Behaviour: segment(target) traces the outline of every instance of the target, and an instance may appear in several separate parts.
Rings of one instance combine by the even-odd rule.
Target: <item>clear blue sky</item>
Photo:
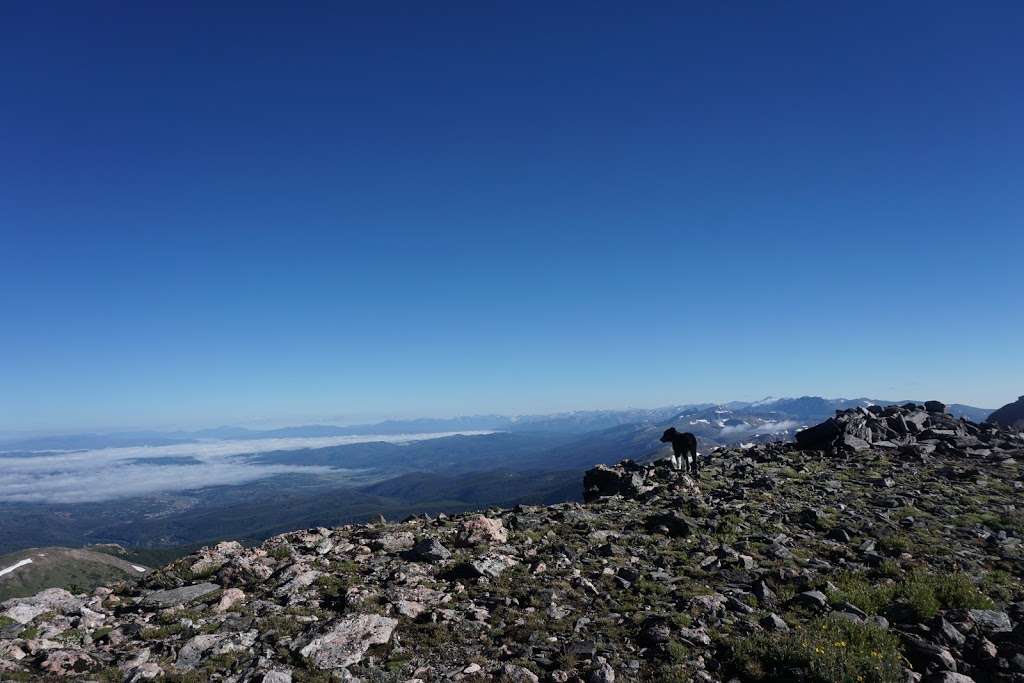
[[[179,3],[6,3],[0,18],[0,429],[169,425],[556,410],[806,394],[930,398],[997,406],[1024,393],[1022,254],[1024,250],[1024,5],[1017,3],[526,3],[273,3],[277,8]]]

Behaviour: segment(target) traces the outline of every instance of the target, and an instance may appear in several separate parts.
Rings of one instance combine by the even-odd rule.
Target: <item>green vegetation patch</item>
[[[165,626],[145,628],[140,632],[140,638],[147,641],[152,640],[157,640],[167,638],[179,634],[185,629],[181,624],[171,624]]]
[[[986,572],[981,575],[979,584],[982,591],[987,595],[993,596],[1005,603],[1015,602],[1018,596],[1024,595],[1024,586],[1018,578],[1008,571],[998,569]]]
[[[875,625],[854,623],[844,619],[828,616],[815,619],[789,633],[760,634],[734,643],[732,649],[735,664],[742,675],[749,679],[777,681],[798,680],[820,683],[860,683],[866,681],[881,683],[899,683],[904,680],[901,651],[898,637]]]
[[[863,573],[846,572],[830,577],[837,590],[829,591],[829,598],[835,602],[848,602],[871,614],[876,614],[897,601],[902,601],[914,610],[917,619],[924,620],[935,616],[940,609],[969,608],[989,609],[993,606],[992,601],[980,591],[967,575],[962,573],[936,574],[921,570],[917,570],[896,581],[880,583]]]
[[[959,520],[964,526],[972,526],[976,524],[985,526],[995,531],[1005,531],[1012,535],[1024,535],[1024,509],[1005,512],[994,512],[988,511],[963,514]]]
[[[900,533],[894,533],[879,539],[878,544],[879,548],[891,554],[896,554],[904,552],[909,552],[913,547],[913,542],[906,534]]]
[[[291,551],[289,547],[285,545],[279,545],[269,551],[269,556],[277,560],[284,560],[291,557]]]

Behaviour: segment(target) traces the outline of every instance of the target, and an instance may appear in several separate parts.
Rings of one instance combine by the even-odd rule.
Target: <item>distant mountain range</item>
[[[150,451],[137,462],[147,467],[141,474],[130,452],[116,476],[127,483],[130,470],[146,481],[171,481],[157,492],[88,502],[47,499],[25,502],[0,494],[0,553],[33,546],[75,546],[112,542],[135,549],[181,547],[227,538],[257,541],[284,530],[370,520],[382,514],[393,519],[416,513],[456,512],[492,505],[538,504],[580,499],[580,473],[598,463],[615,463],[625,457],[648,461],[665,455],[667,446],[658,440],[668,426],[696,434],[702,454],[717,446],[792,439],[795,432],[852,407],[905,401],[801,397],[721,404],[692,404],[644,410],[590,411],[534,416],[477,416],[438,420],[407,420],[348,427],[316,425],[259,431],[230,427],[195,432],[131,433],[23,441],[0,447],[0,465],[39,466],[38,490],[54,486],[46,468],[60,472],[65,460],[102,459],[108,454],[90,450],[98,444],[124,446],[131,442],[163,446],[168,438],[184,445],[163,453]],[[189,486],[178,483],[204,468],[268,472],[233,483],[214,483],[203,476],[188,478]],[[312,447],[294,444],[296,439],[360,434],[381,435],[361,442]],[[953,404],[949,412],[978,422],[991,411]],[[384,434],[425,433],[448,432],[417,441],[385,442]],[[274,451],[275,444],[250,439],[293,439]],[[37,453],[49,449],[86,451],[69,455]],[[221,451],[230,446],[228,455],[206,456],[206,450]],[[457,434],[483,430],[493,433]]]
[[[835,411],[861,405],[886,405],[920,401],[897,401],[862,398],[851,399],[805,396],[797,398],[768,398],[754,402],[703,403],[676,405],[647,409],[595,410],[520,416],[487,415],[383,421],[376,423],[346,426],[312,424],[264,430],[227,426],[191,431],[129,431],[109,433],[85,433],[0,439],[0,452],[68,450],[184,444],[212,440],[247,440],[277,438],[308,438],[365,435],[385,435],[488,430],[497,431],[580,434],[621,425],[664,422],[677,418],[699,415],[709,419],[714,415],[730,415],[733,419],[746,417],[761,418],[764,423],[788,420],[807,421],[829,416]],[[953,403],[948,409],[952,414],[983,422],[994,410]],[[757,424],[756,420],[748,423],[756,429]],[[726,431],[726,436],[739,430]]]

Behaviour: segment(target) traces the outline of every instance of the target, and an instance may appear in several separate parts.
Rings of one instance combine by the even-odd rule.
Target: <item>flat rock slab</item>
[[[171,607],[190,602],[220,590],[221,586],[211,583],[200,583],[175,589],[157,591],[148,595],[144,599],[144,603],[163,607]]]
[[[1006,613],[994,610],[974,609],[969,609],[968,613],[977,626],[984,632],[1005,632],[1012,631],[1013,627],[1009,617]]]
[[[360,661],[371,646],[386,644],[390,639],[398,623],[396,619],[373,614],[363,614],[350,617],[337,622],[327,631],[312,640],[299,651],[301,655],[310,659],[313,664],[321,669],[335,669],[347,667]]]
[[[84,603],[83,599],[74,596],[66,590],[58,588],[49,588],[27,598],[13,598],[0,604],[1,614],[20,624],[26,624],[39,615],[51,611],[61,614],[77,614]]]

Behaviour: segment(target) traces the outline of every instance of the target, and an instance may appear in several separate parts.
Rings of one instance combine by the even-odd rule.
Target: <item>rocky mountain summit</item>
[[[584,476],[585,503],[493,509],[471,514],[294,531],[249,548],[231,541],[208,547],[145,576],[138,584],[116,584],[79,596],[56,588],[0,604],[0,680],[78,679],[103,681],[456,681],[609,683],[615,681],[1024,681],[1024,477],[1024,437],[1016,431],[954,419],[931,404],[847,410],[799,435],[797,442],[715,450],[696,479],[658,462],[596,467]]]
[[[945,405],[937,401],[928,401],[923,405],[909,404],[883,407],[877,405],[837,411],[836,416],[816,426],[796,433],[796,441],[801,447],[814,449],[858,451],[870,449],[898,450],[904,453],[923,455],[938,451],[953,455],[960,453],[971,456],[985,456],[991,453],[990,447],[1014,446],[1017,437],[1011,432],[1003,434],[999,425],[994,423],[976,424],[947,414]]]
[[[1011,428],[1024,429],[1024,396],[1020,396],[1017,401],[1010,403],[995,411],[988,417],[987,421],[1005,428]]]

